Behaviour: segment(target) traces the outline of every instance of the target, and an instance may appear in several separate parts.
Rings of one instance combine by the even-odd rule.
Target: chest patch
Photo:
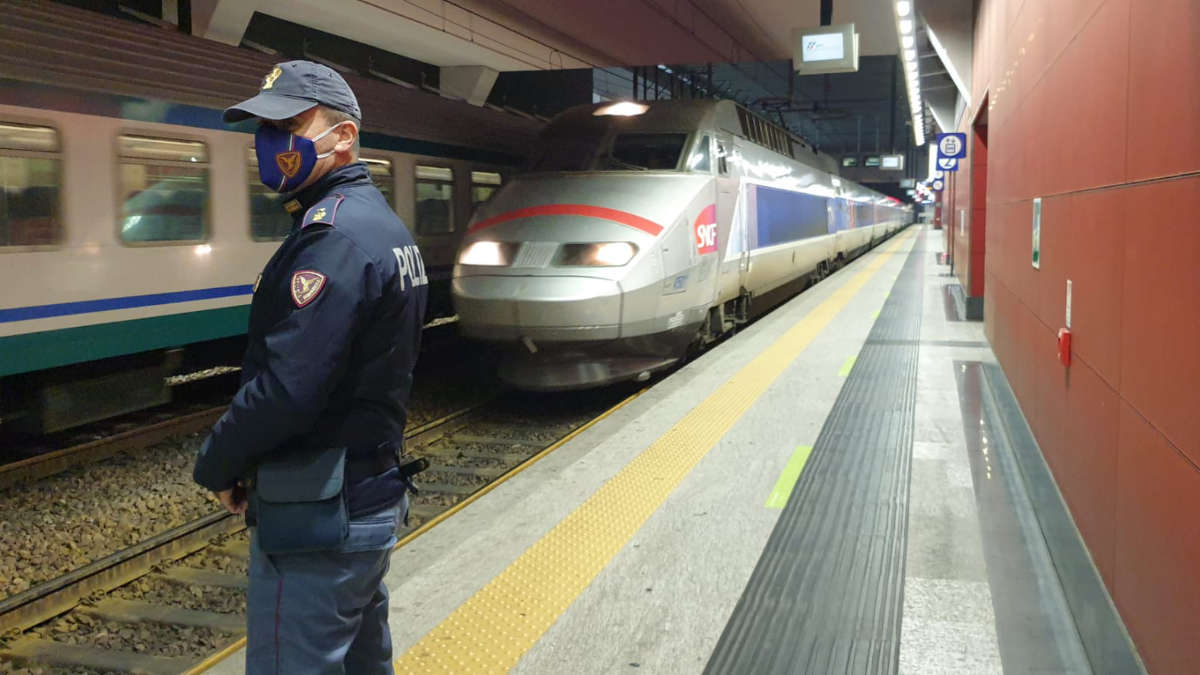
[[[309,270],[302,270],[294,273],[291,282],[291,296],[297,307],[301,308],[312,302],[320,293],[326,281],[326,276],[318,272]]]

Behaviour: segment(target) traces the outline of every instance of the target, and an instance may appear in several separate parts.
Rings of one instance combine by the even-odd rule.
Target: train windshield
[[[581,171],[676,170],[688,135],[684,133],[622,133],[614,136],[610,145],[603,149],[603,138],[578,136],[547,138],[541,155],[531,168],[535,171]]]

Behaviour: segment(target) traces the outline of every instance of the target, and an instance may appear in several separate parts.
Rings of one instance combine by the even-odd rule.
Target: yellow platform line
[[[857,353],[848,357],[841,367],[838,372],[838,377],[847,377],[851,371],[857,359]]]
[[[865,267],[701,403],[597,491],[395,662],[396,673],[506,672],[511,669],[620,550],[699,461],[860,290],[887,260],[912,238],[912,234],[901,237],[868,262]]]
[[[812,446],[800,446],[795,452],[780,476],[765,505],[766,508],[781,509],[785,507],[796,484],[812,452]]]

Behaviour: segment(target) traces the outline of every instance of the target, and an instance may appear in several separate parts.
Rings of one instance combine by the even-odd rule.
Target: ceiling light
[[[911,11],[911,4],[910,0],[899,0],[896,4],[896,12],[899,17],[907,17]]]
[[[912,33],[914,28],[912,19],[902,19],[899,23],[901,33],[905,34]]]
[[[905,49],[904,52],[905,59],[911,62],[915,62],[917,54],[917,50],[915,48],[911,49]]]
[[[902,37],[903,48],[910,48],[914,47],[915,43],[915,38],[910,35],[906,35]]]
[[[629,101],[622,101],[599,108],[593,112],[593,116],[635,116],[643,114],[649,106],[642,104]]]

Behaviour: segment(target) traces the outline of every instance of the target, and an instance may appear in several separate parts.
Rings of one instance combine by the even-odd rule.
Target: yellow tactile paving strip
[[[839,289],[790,329],[786,334],[727,381],[491,581],[404,654],[395,662],[396,673],[447,673],[506,672],[514,666],[660,506],[680,482],[786,368],[836,316],[880,268],[912,238],[912,230],[900,236]]]

